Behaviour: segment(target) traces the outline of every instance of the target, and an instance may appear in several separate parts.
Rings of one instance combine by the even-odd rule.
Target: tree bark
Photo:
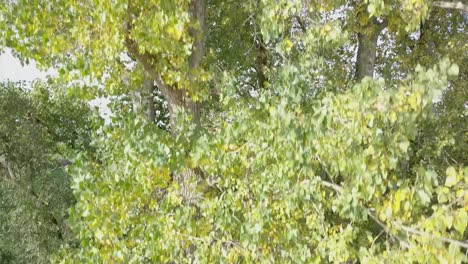
[[[382,31],[386,26],[386,22],[379,23],[376,19],[372,19],[369,25],[365,29],[358,33],[358,49],[356,62],[355,67],[355,79],[360,80],[367,76],[373,78],[374,74],[375,65],[377,48],[377,43],[378,37]]]
[[[145,118],[148,122],[152,123],[156,121],[155,103],[154,100],[154,92],[155,88],[153,80],[149,79],[143,82],[144,100],[145,100],[144,105],[145,103]]]
[[[130,94],[132,100],[133,110],[138,114],[142,114],[145,120],[149,123],[155,122],[156,117],[155,117],[154,94],[154,90],[155,88],[153,80],[150,78],[146,78],[143,82],[141,88],[137,90],[131,91]]]
[[[376,57],[376,52],[378,35],[374,32],[369,35],[362,33],[358,33],[359,44],[356,62],[356,72],[355,77],[358,81],[365,77],[368,76],[372,78],[374,74],[375,63]]]
[[[169,106],[171,131],[176,134],[176,111],[180,110],[184,111],[192,117],[191,121],[197,126],[200,126],[201,106],[199,102],[195,102],[188,94],[186,88],[180,89],[165,84],[161,78],[161,75],[155,69],[152,62],[156,60],[152,54],[146,53],[141,53],[137,43],[130,38],[131,26],[132,24],[131,13],[127,22],[127,26],[125,40],[125,44],[128,50],[143,66],[145,70],[151,77],[158,88],[168,102]],[[189,71],[186,75],[193,86],[197,81],[191,73],[195,71],[200,67],[204,54],[204,42],[205,20],[206,0],[192,0],[189,11],[191,16],[193,27],[189,29],[189,33],[193,38],[192,54],[189,57]],[[131,9],[131,5],[129,3],[129,13]]]
[[[255,69],[257,77],[257,87],[260,89],[264,88],[267,78],[265,74],[265,72],[267,65],[267,51],[265,47],[265,44],[263,40],[263,36],[259,33],[257,35],[257,39],[255,40],[256,50],[255,65]]]
[[[192,52],[189,58],[189,64],[190,68],[189,77],[190,82],[193,86],[197,82],[192,75],[191,72],[200,68],[204,56],[205,50],[205,34],[206,26],[205,22],[206,10],[206,0],[192,0],[190,7],[190,11],[192,22],[196,27],[191,28],[189,32],[194,39],[193,47],[192,48]],[[201,106],[199,102],[195,102],[184,94],[182,94],[182,98],[184,99],[185,107],[192,116],[192,122],[199,126],[200,126]]]

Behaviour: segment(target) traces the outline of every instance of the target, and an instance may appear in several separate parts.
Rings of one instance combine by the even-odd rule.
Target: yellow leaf
[[[457,174],[455,168],[451,167],[448,167],[446,171],[447,178],[446,179],[445,186],[449,187],[454,186],[457,182]]]

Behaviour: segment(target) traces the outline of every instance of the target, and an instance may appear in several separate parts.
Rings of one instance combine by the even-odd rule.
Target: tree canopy
[[[47,255],[53,262],[64,263],[458,263],[468,262],[468,171],[466,166],[468,43],[468,6],[461,2],[421,0],[336,0],[330,1],[306,0],[144,0],[86,1],[0,0],[0,49],[8,47],[24,62],[34,60],[43,68],[56,67],[60,74],[53,82],[64,83],[69,97],[61,99],[59,109],[45,113],[51,138],[39,141],[40,146],[18,144],[7,156],[8,161],[27,153],[25,160],[31,163],[31,175],[44,158],[31,158],[59,142],[70,145],[73,164],[67,168],[74,199],[59,210],[70,208],[64,225],[71,230],[71,239],[60,241],[60,249]],[[5,101],[0,117],[10,121],[0,124],[3,142],[28,140],[41,130],[16,125],[12,113],[27,114],[14,100],[26,100],[21,93]],[[84,113],[74,109],[76,102],[102,96],[111,98],[113,117],[105,122],[96,117],[83,120]],[[38,100],[38,112],[54,102]],[[62,114],[78,121],[62,123]],[[1,177],[8,178],[8,166],[5,162],[4,171]],[[41,95],[54,85],[39,90]],[[11,248],[0,243],[0,255],[3,248]]]

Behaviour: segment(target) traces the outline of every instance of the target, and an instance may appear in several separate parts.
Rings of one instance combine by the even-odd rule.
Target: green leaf
[[[449,167],[448,169],[447,167],[446,173],[447,177],[445,182],[445,186],[450,187],[455,186],[453,185],[457,184],[457,173],[454,167]]]
[[[468,214],[462,207],[457,213],[455,217],[454,223],[454,227],[460,234],[464,234],[466,228],[468,224]]]
[[[419,197],[420,198],[422,203],[425,205],[429,204],[431,200],[431,197],[423,190],[418,190],[417,193]]]
[[[447,72],[448,75],[451,76],[458,76],[459,72],[459,68],[458,65],[454,64],[452,64],[449,68]]]

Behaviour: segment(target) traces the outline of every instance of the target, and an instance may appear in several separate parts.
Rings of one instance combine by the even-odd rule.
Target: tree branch
[[[463,248],[468,249],[468,243],[444,237],[441,237],[437,236],[409,227],[396,223],[392,223],[408,233],[415,235],[431,238],[431,239],[436,240],[442,241],[448,243],[450,243]]]
[[[445,9],[453,9],[467,13],[468,13],[468,5],[462,3],[461,1],[457,2],[439,1],[437,1],[433,3],[433,6]]]
[[[193,38],[192,52],[189,58],[189,65],[191,69],[195,69],[199,67],[203,59],[205,51],[205,41],[206,33],[205,35],[206,25],[205,19],[206,13],[206,0],[192,0],[190,6],[190,11],[192,23],[197,26],[189,28],[189,33]]]
[[[321,183],[323,186],[333,189],[335,192],[340,193],[342,192],[342,188],[339,185],[325,181],[322,180]]]
[[[161,79],[161,73],[156,71],[155,66],[158,59],[156,55],[141,50],[137,42],[132,38],[131,33],[133,28],[134,14],[132,14],[132,0],[128,0],[126,27],[124,33],[124,44],[130,54],[142,65],[145,70],[154,81],[161,92],[169,104],[170,115],[171,119],[171,125],[175,132],[175,122],[176,124],[175,114],[178,109],[182,109],[188,112],[192,117],[192,122],[198,126],[200,125],[200,118],[201,106],[198,102],[194,102],[187,93],[187,88],[174,86],[168,85]],[[187,76],[192,84],[194,80],[191,71],[200,67],[204,54],[204,37],[206,0],[192,0],[190,6],[190,10],[192,22],[195,26],[189,29],[189,33],[194,39],[192,49],[192,53],[189,58],[189,64],[190,70]]]
[[[375,69],[377,50],[377,43],[380,33],[384,30],[388,23],[388,21],[384,19],[381,23],[376,18],[372,18],[368,25],[365,26],[364,31],[358,31],[358,50],[355,65],[355,79],[359,81],[367,76],[373,78]]]
[[[11,167],[11,164],[9,163],[4,155],[3,155],[1,156],[0,157],[0,165],[2,165],[7,171],[11,180],[14,182],[16,180],[16,176]]]
[[[461,241],[456,240],[449,238],[432,235],[432,234],[418,230],[414,228],[405,226],[394,221],[392,221],[391,224],[408,233],[419,236],[426,237],[448,243],[450,243],[463,248],[468,249],[468,243]],[[394,234],[391,235],[390,228],[378,219],[375,215],[371,213],[369,209],[361,205],[365,210],[368,216],[374,220],[378,225],[382,227],[384,231],[396,239],[407,248],[409,248],[410,244],[401,238]],[[322,180],[320,183],[324,186],[332,189],[338,193],[342,193],[342,189],[339,185]]]
[[[398,236],[394,234],[392,234],[389,227],[379,220],[376,216],[371,213],[369,209],[363,206],[362,206],[364,209],[367,215],[372,219],[388,234],[392,237],[399,241],[399,242],[407,248],[409,248],[410,244]],[[333,189],[334,191],[338,193],[342,193],[342,187],[336,184],[321,180],[321,184],[327,187]]]
[[[153,62],[155,59],[151,54],[145,53],[140,53],[140,51],[137,43],[130,37],[130,33],[132,29],[133,25],[133,18],[131,13],[132,5],[132,0],[128,0],[127,13],[127,18],[125,32],[125,36],[124,43],[129,53],[135,57],[143,66],[144,68],[153,79],[158,87],[164,95],[168,95],[170,89],[165,85],[160,76],[155,70],[153,66]]]
[[[125,45],[130,53],[142,64],[144,68],[153,79],[158,87],[165,96],[169,93],[169,89],[164,83],[159,75],[154,69],[152,61],[154,61],[154,59],[150,54],[146,53],[140,53],[137,43],[136,43],[130,38],[129,34],[129,30],[126,31],[125,41]]]

